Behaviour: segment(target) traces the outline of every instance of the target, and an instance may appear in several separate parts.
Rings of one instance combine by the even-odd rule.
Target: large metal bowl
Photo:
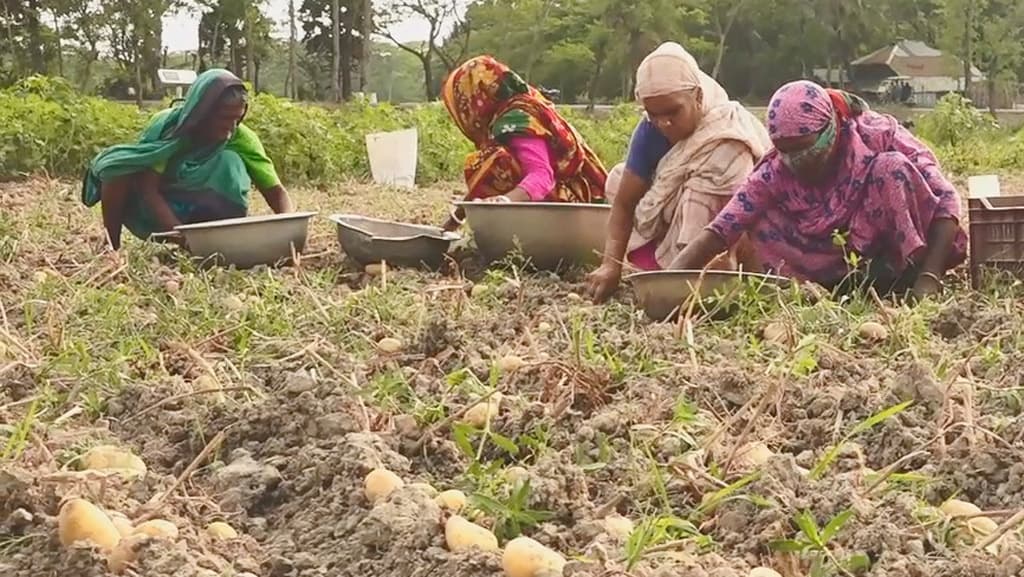
[[[604,248],[608,220],[611,209],[610,205],[569,203],[527,202],[494,203],[484,202],[458,202],[466,213],[466,218],[480,252],[490,261],[500,260],[518,247],[535,268],[542,269],[553,269],[565,264],[598,264]]]
[[[701,299],[724,294],[733,289],[740,282],[750,282],[766,291],[789,285],[789,279],[777,276],[734,271],[664,270],[643,272],[628,275],[626,279],[632,284],[637,298],[648,317],[657,322],[668,320],[677,315],[680,306],[694,293],[698,293]]]
[[[305,247],[310,219],[317,212],[296,212],[263,216],[254,216],[175,226],[175,232],[184,236],[190,252],[195,256],[213,264],[232,265],[238,268],[249,268],[259,265],[273,265],[291,258],[293,253],[301,253]]]
[[[334,214],[329,219],[337,224],[338,239],[342,249],[347,255],[362,266],[383,261],[398,267],[419,267],[436,268],[440,266],[452,242],[459,239],[460,235],[434,227],[390,221],[350,214]]]

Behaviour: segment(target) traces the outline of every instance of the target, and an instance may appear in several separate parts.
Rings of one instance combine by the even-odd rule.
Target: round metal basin
[[[491,261],[500,260],[518,248],[535,268],[553,270],[561,265],[582,264],[594,265],[600,262],[604,248],[610,205],[534,202],[509,203],[457,202],[465,211],[468,224],[472,230],[476,244],[485,258]]]
[[[291,258],[294,252],[299,254],[304,250],[308,234],[309,221],[317,212],[297,212],[282,214],[246,217],[175,226],[175,231],[184,236],[191,254],[212,264],[232,265],[238,268],[249,268],[259,265],[273,265]]]
[[[398,267],[424,267],[435,269],[440,266],[452,242],[459,239],[460,235],[435,227],[396,222],[349,214],[334,214],[329,219],[336,223],[338,239],[342,249],[348,256],[362,266],[383,261]]]
[[[676,316],[679,308],[694,292],[698,293],[701,299],[727,293],[741,282],[751,282],[766,292],[781,287],[787,287],[790,281],[786,278],[777,276],[735,271],[665,270],[642,272],[629,275],[626,278],[633,286],[636,297],[649,318],[658,322],[669,320]]]

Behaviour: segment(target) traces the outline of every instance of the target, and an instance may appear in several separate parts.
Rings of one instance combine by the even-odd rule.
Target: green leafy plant
[[[625,545],[626,571],[632,570],[641,559],[655,548],[678,541],[692,542],[697,546],[704,549],[712,544],[711,538],[701,533],[697,527],[689,521],[673,515],[662,515],[643,519],[630,534]]]
[[[841,560],[837,559],[828,544],[853,516],[852,510],[845,510],[831,519],[823,528],[819,528],[814,515],[807,511],[801,512],[792,520],[800,532],[792,539],[777,540],[769,543],[769,548],[774,551],[798,554],[809,559],[811,563],[809,577],[827,577],[837,574],[848,576],[870,569],[871,561],[866,555],[858,553]]]
[[[531,487],[529,479],[516,484],[506,499],[499,499],[480,493],[475,493],[470,496],[470,503],[472,507],[485,515],[494,519],[493,532],[498,539],[503,542],[521,535],[523,531],[554,517],[553,513],[529,508],[531,492]]]
[[[845,444],[858,435],[871,429],[905,410],[912,405],[914,401],[907,401],[882,410],[858,423],[835,445],[829,448],[810,472],[810,478],[819,479],[831,466],[837,458]]]

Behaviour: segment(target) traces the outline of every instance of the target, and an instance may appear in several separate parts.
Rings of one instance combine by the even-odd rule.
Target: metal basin
[[[259,265],[272,265],[291,258],[294,252],[301,253],[305,247],[310,219],[317,212],[297,212],[263,216],[253,216],[177,226],[174,230],[185,237],[190,252],[195,256],[216,264],[232,265],[238,268],[249,268]]]
[[[347,255],[362,266],[383,261],[399,267],[419,267],[436,268],[440,266],[452,242],[459,239],[460,235],[435,227],[396,222],[349,214],[334,214],[329,219],[337,224],[338,239],[342,249]]]
[[[553,269],[565,264],[598,264],[604,249],[608,220],[611,209],[610,205],[590,204],[534,202],[491,203],[483,202],[457,202],[465,211],[468,224],[472,230],[477,246],[485,258],[491,261],[500,260],[518,247],[537,269]]]
[[[788,286],[790,281],[786,278],[777,276],[734,271],[667,270],[636,273],[626,277],[632,284],[637,298],[648,317],[657,322],[671,319],[676,315],[680,306],[696,291],[702,299],[725,293],[733,289],[740,282],[750,282],[767,292],[776,288]]]

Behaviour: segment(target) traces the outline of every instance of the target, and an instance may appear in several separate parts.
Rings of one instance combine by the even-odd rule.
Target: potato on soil
[[[500,393],[494,393],[490,398],[475,405],[465,414],[463,420],[467,423],[478,428],[484,427],[488,421],[493,421],[499,413],[500,409],[500,405],[502,397]]]
[[[386,469],[378,468],[370,472],[365,478],[364,485],[365,494],[368,499],[373,505],[387,499],[393,492],[405,486],[404,481],[396,474]]]
[[[567,561],[557,552],[528,537],[519,537],[507,543],[502,558],[502,565],[506,575],[510,577],[545,577],[551,575],[561,575]]]
[[[218,521],[212,522],[206,527],[206,531],[209,536],[217,540],[230,540],[238,538],[239,536],[236,530],[226,523]]]
[[[164,285],[164,290],[169,294],[177,294],[180,290],[180,282],[173,280],[167,280]]]
[[[486,284],[476,284],[471,288],[470,295],[473,298],[478,298],[488,293],[490,289]]]
[[[467,496],[462,491],[456,490],[448,490],[439,494],[435,499],[436,503],[443,508],[456,513],[462,510],[467,505]]]
[[[58,515],[58,532],[61,543],[66,547],[70,547],[76,543],[84,542],[96,545],[104,552],[111,552],[121,540],[121,535],[111,519],[100,509],[84,499],[76,498],[67,501],[61,508]]]
[[[117,546],[113,549],[107,559],[109,570],[116,574],[122,574],[131,564],[135,562],[138,556],[138,546],[150,539],[147,535],[140,534],[131,536],[121,540]]]
[[[624,542],[627,540],[634,529],[634,524],[630,519],[618,514],[613,514],[606,517],[603,522],[605,532],[616,540]]]
[[[767,324],[762,331],[764,341],[785,345],[792,345],[795,340],[795,330],[789,324],[778,321]]]
[[[168,521],[160,519],[156,519],[142,523],[135,527],[134,532],[135,535],[146,535],[153,538],[162,539],[177,539],[179,532],[177,527],[172,523]]]
[[[782,575],[773,569],[766,567],[757,567],[748,572],[748,577],[782,577]]]
[[[445,524],[445,534],[446,544],[451,552],[461,552],[476,549],[483,551],[497,551],[499,548],[496,536],[489,530],[473,523],[457,515],[452,515]]]
[[[879,323],[871,321],[867,321],[860,325],[858,329],[858,335],[863,339],[869,341],[879,342],[887,340],[889,337],[889,330],[883,325]]]
[[[377,346],[383,352],[390,354],[396,353],[402,350],[404,344],[398,339],[390,337],[385,337],[378,341]]]
[[[134,534],[134,527],[130,520],[124,514],[117,512],[107,512],[108,516],[118,531],[122,538],[126,538]]]
[[[522,358],[515,355],[507,355],[498,360],[498,368],[503,372],[509,373],[514,372],[522,368],[526,363]]]
[[[554,329],[551,324],[545,321],[541,321],[537,326],[538,333],[547,333]]]
[[[206,396],[215,403],[221,403],[226,401],[226,397],[222,389],[221,385],[213,376],[204,374],[194,380],[192,386],[194,392],[208,392]]]
[[[81,465],[84,470],[109,471],[117,472],[128,478],[140,477],[146,474],[147,469],[145,463],[137,456],[127,449],[111,445],[100,445],[89,449],[81,458]]]
[[[382,276],[384,269],[384,265],[380,263],[374,263],[364,266],[364,273],[370,276]]]

